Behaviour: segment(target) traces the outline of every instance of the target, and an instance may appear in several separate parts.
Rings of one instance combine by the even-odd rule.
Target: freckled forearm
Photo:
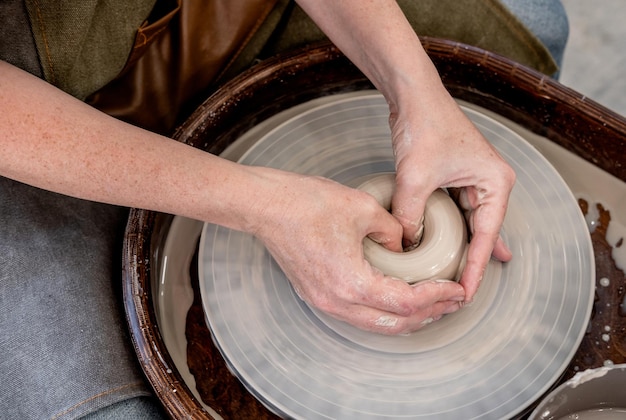
[[[433,94],[440,94],[442,85],[438,74],[423,48],[415,32],[408,22],[395,0],[298,0],[299,4],[330,38],[370,79],[389,101],[394,103],[405,101],[402,97],[404,93],[415,95],[415,89],[419,88],[422,95],[433,89]]]
[[[0,175],[45,189],[80,198],[183,215],[245,230],[255,223],[249,203],[260,201],[267,185],[255,169],[242,166],[109,117],[36,78],[4,62],[0,62],[0,142],[3,148],[0,157]]]

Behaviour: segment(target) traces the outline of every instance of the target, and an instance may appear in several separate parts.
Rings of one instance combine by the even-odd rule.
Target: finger
[[[370,224],[367,229],[367,236],[374,241],[393,252],[402,252],[403,248],[402,245],[403,227],[395,217],[390,214],[387,210],[380,206],[380,211],[376,212],[370,220]]]
[[[496,258],[510,259],[510,252],[500,238],[499,233],[506,211],[508,195],[499,190],[494,188],[490,190],[467,187],[462,189],[459,195],[459,204],[468,211],[466,215],[469,228],[472,234],[467,257],[466,265],[461,278],[461,284],[465,287],[467,302],[471,302],[482,279],[486,266],[493,253]]]
[[[482,279],[493,249],[494,242],[489,235],[477,234],[472,239],[469,246],[465,268],[461,277],[460,283],[465,289],[465,301],[469,303],[472,301]]]
[[[452,301],[442,301],[432,304],[427,310],[406,318],[401,321],[397,330],[396,334],[405,334],[414,332],[432,323],[441,319],[446,315],[453,313],[459,310],[464,305],[460,302]]]
[[[500,239],[499,235],[500,217],[503,218],[497,211],[489,211],[489,207],[481,205],[470,214],[469,219],[469,223],[472,235],[468,250],[466,264],[460,282],[465,288],[466,294],[466,301],[471,302],[476,292],[483,277],[484,271],[494,251],[496,245]],[[506,257],[504,250],[504,243],[500,241],[501,244],[497,251],[498,256]]]
[[[419,282],[414,285],[410,285],[403,281],[389,277],[381,277],[379,281],[375,282],[367,293],[363,295],[363,299],[357,303],[383,311],[393,313],[401,317],[406,317],[414,315],[429,308],[435,303],[443,301],[450,301],[461,302],[465,301],[465,289],[458,283],[446,280],[436,280]]]
[[[463,302],[465,299],[465,289],[456,282],[450,280],[440,279],[438,280],[430,280],[418,282],[411,286],[413,290],[413,292],[419,296],[421,301],[427,303],[425,304],[441,301],[454,301]]]
[[[417,186],[407,185],[399,178],[397,180],[396,190],[392,199],[392,215],[399,221],[403,228],[403,237],[405,241],[405,247],[417,243],[421,237],[423,230],[423,217],[426,203],[432,191],[423,189]]]
[[[498,237],[492,253],[492,256],[500,261],[505,262],[509,262],[512,258],[512,253],[501,237]]]
[[[418,330],[431,323],[440,319],[445,315],[456,311],[463,305],[459,302],[453,301],[441,301],[433,304],[409,316],[401,316],[395,313],[382,311],[376,308],[372,308],[364,305],[349,305],[343,310],[335,314],[330,314],[335,318],[347,322],[360,329],[381,334],[388,335],[407,334]]]
[[[370,228],[371,232],[367,236],[373,241],[393,252],[402,252],[403,249],[402,244],[402,233],[403,231],[402,226],[389,212],[385,211],[386,214],[385,219],[386,225],[381,225],[379,224]],[[382,215],[379,219],[383,219]]]

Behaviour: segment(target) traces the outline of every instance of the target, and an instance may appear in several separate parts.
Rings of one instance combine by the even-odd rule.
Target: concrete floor
[[[567,12],[570,24],[570,37],[566,48],[560,80],[563,84],[583,94],[622,115],[626,116],[626,26],[623,22],[626,18],[626,0],[603,0],[595,3],[589,0],[561,0]]]

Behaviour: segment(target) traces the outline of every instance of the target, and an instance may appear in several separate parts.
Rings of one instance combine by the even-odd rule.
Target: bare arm
[[[254,176],[245,168],[163,137],[121,122],[92,108],[38,79],[4,62],[0,62],[0,127],[3,152],[0,156],[0,174],[42,188],[81,198],[135,207],[155,209],[205,220],[210,220],[240,229],[249,228],[240,222],[243,218],[232,214],[232,208],[242,208],[244,194],[228,194],[235,189],[254,195]],[[219,197],[209,208],[205,205],[212,193]]]
[[[392,203],[393,213],[403,225],[405,242],[414,242],[427,197],[438,187],[463,187],[460,193],[461,202],[467,211],[467,218],[473,234],[466,267],[461,282],[465,287],[467,300],[472,300],[492,252],[495,257],[505,261],[511,259],[511,254],[499,237],[499,231],[505,215],[509,195],[515,181],[515,173],[464,115],[445,89],[435,68],[422,47],[418,38],[394,0],[298,0],[300,4],[333,41],[369,78],[384,95],[389,103],[393,145],[396,157],[397,190]]]
[[[365,74],[393,105],[402,102],[404,96],[414,96],[416,91],[433,98],[441,96],[445,90],[434,66],[422,47],[417,35],[408,22],[395,0],[298,0],[299,4],[330,38]]]
[[[266,168],[239,165],[166,138],[132,126],[105,115],[38,79],[6,63],[0,62],[0,174],[38,187],[81,198],[177,214],[251,233],[261,239],[281,266],[300,295],[311,304],[361,328],[390,334],[411,331],[420,327],[423,321],[457,309],[465,291],[457,285],[445,285],[433,282],[413,288],[400,281],[382,276],[362,258],[362,239],[369,235],[383,242],[398,243],[402,233],[401,225],[369,195],[325,179],[304,176]],[[293,232],[299,232],[298,248],[293,246]],[[332,233],[327,226],[336,226]]]

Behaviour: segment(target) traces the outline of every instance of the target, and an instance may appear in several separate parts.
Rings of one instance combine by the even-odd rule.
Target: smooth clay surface
[[[467,234],[465,221],[459,209],[449,195],[442,190],[437,190],[429,197],[424,211],[423,232],[420,241],[416,246],[401,253],[390,251],[367,237],[363,242],[365,258],[375,267],[382,271],[386,275],[402,279],[411,284],[420,281],[437,279],[458,281],[462,272],[467,245]],[[374,196],[382,207],[390,209],[395,182],[395,175],[391,173],[374,176],[363,183],[358,188],[369,193]]]

